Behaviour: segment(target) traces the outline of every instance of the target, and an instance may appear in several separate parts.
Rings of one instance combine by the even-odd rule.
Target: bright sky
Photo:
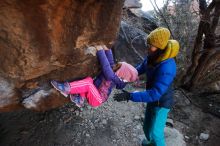
[[[146,11],[153,10],[153,6],[151,4],[150,0],[140,0],[140,3],[142,3],[142,11]],[[158,7],[161,8],[163,5],[163,1],[165,0],[155,0]],[[153,4],[154,4],[154,0],[151,0]]]

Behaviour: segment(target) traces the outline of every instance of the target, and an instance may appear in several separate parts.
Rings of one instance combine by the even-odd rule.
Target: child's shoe
[[[60,93],[66,97],[68,96],[70,88],[68,83],[67,82],[65,83],[60,83],[56,81],[52,80],[51,83],[54,88],[59,91],[60,91]]]
[[[81,107],[84,105],[84,101],[85,99],[79,95],[78,94],[74,95],[71,94],[70,96],[70,100],[76,104],[76,106]]]

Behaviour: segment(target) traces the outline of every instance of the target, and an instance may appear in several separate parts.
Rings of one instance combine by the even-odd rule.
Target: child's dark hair
[[[112,68],[115,73],[118,69],[120,69],[120,68],[122,64],[119,62],[117,62]]]

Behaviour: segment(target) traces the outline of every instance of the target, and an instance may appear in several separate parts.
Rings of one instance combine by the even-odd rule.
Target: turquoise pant
[[[145,116],[143,129],[146,137],[150,143],[156,146],[163,146],[167,145],[165,143],[164,130],[166,123],[168,113],[170,110],[170,109],[159,107],[157,107],[147,106]]]

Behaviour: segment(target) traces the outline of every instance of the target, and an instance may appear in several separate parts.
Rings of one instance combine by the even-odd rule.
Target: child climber
[[[109,49],[105,46],[96,46],[97,53],[96,53],[99,61],[101,65],[102,72],[96,77],[94,81],[91,77],[88,77],[84,79],[71,82],[60,83],[56,81],[51,81],[51,84],[66,97],[70,94],[70,97],[71,101],[75,102],[77,106],[81,107],[83,104],[85,98],[90,106],[96,107],[99,106],[107,100],[110,94],[113,87],[116,86],[117,89],[121,89],[125,87],[127,81],[128,82],[133,82],[137,80],[138,78],[138,73],[136,69],[131,65],[125,62],[120,62],[116,64],[114,64],[113,56],[111,50]]]

